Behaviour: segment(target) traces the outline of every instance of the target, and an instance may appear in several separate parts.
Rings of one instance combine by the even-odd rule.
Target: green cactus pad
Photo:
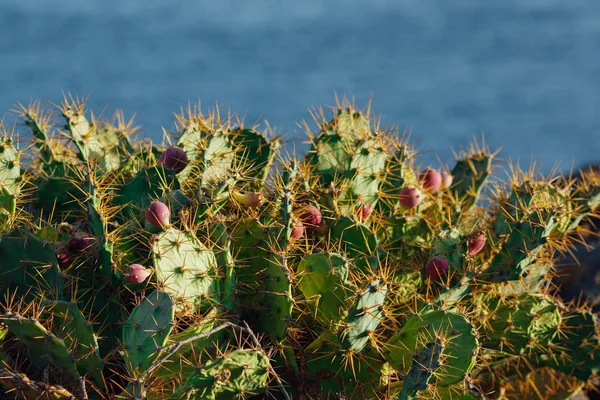
[[[479,347],[478,341],[475,335],[475,330],[463,315],[453,312],[447,312],[440,310],[428,310],[419,315],[414,315],[409,318],[399,332],[390,338],[385,346],[384,356],[390,365],[402,373],[407,373],[412,366],[413,356],[422,349],[425,344],[430,342],[437,338],[441,339],[443,347],[441,365],[435,372],[431,382],[443,386],[448,386],[461,381],[464,377],[474,366],[476,357]]]
[[[456,208],[455,221],[460,214],[466,212],[475,205],[491,171],[492,155],[483,152],[479,152],[467,156],[457,162],[451,173],[453,177],[453,183],[450,189],[451,196],[459,202]]]
[[[166,292],[154,291],[147,296],[131,313],[122,330],[125,363],[131,377],[135,378],[152,364],[158,355],[160,350],[164,347],[173,328],[175,308],[172,299]]]
[[[450,230],[444,230],[439,233],[437,238],[434,243],[434,247],[431,253],[431,257],[441,256],[447,259],[450,273],[464,270],[464,258],[467,253],[467,242],[457,229],[452,229]]]
[[[155,200],[163,196],[170,191],[179,189],[180,185],[173,171],[169,169],[161,167],[151,167],[143,170],[138,173],[133,180],[119,188],[116,200],[120,205],[130,205],[124,215],[139,218],[142,214],[141,210],[145,209]],[[137,209],[130,207],[136,207]]]
[[[598,316],[587,310],[566,310],[562,317],[561,333],[557,333],[553,338],[549,353],[544,356],[549,366],[570,376],[574,376],[582,381],[587,381],[592,375],[600,373],[600,323]]]
[[[347,343],[351,349],[361,352],[369,342],[369,333],[373,332],[380,324],[384,318],[382,308],[388,291],[387,286],[379,280],[375,280],[369,282],[365,289],[357,294],[356,304],[349,310],[346,320],[347,326],[341,335],[343,342]]]
[[[264,183],[268,175],[269,170],[276,154],[275,151],[278,146],[278,141],[269,141],[263,134],[259,133],[252,129],[245,128],[245,129],[238,128],[230,131],[229,134],[230,141],[236,154],[235,165],[237,170],[242,172],[242,175],[247,177],[254,181],[252,188],[257,191]]]
[[[46,307],[45,314],[51,315],[52,321],[52,332],[62,339],[75,356],[78,369],[83,376],[89,374],[102,389],[103,385],[103,381],[102,374],[104,363],[99,354],[99,350],[97,338],[91,325],[83,316],[75,303],[70,303],[63,301],[56,301],[52,302],[45,302]]]
[[[16,314],[5,312],[2,317],[2,322],[7,325],[11,333],[15,335],[27,348],[33,360],[38,366],[42,368],[50,364],[55,366],[68,373],[73,377],[77,377],[78,373],[75,354],[70,351],[64,341],[48,330],[36,319],[28,319]]]
[[[351,297],[356,289],[348,282],[349,265],[345,258],[338,254],[332,253],[318,253],[305,256],[300,263],[297,270],[298,280],[298,287],[303,294],[314,318],[331,330],[335,330],[335,325],[340,323],[351,304]]]
[[[557,306],[553,300],[543,295],[536,295],[524,294],[517,296],[498,296],[493,294],[477,296],[475,301],[484,307],[485,322],[482,326],[481,332],[486,335],[482,339],[482,345],[487,348],[495,349],[512,354],[521,354],[528,349],[542,348],[548,345],[557,334],[557,329],[561,322],[561,316]]]
[[[172,395],[170,399],[234,400],[248,398],[258,395],[266,391],[271,367],[268,356],[259,351],[248,349],[239,349],[209,363],[194,372],[184,384]]]
[[[2,270],[0,274],[0,293],[3,298],[8,293],[13,294],[17,291],[23,299],[30,301],[37,295],[42,295],[51,299],[61,299],[63,294],[63,284],[64,280],[60,272],[55,254],[49,246],[32,235],[19,231],[15,231],[0,237],[0,260],[2,260]]]
[[[155,279],[158,284],[175,299],[191,304],[197,309],[206,301],[216,294],[214,284],[217,277],[217,262],[214,252],[206,248],[192,232],[184,232],[171,228],[158,235],[155,239],[152,252]]]
[[[223,330],[210,336],[199,338],[181,347],[172,357],[167,360],[154,372],[152,376],[158,379],[167,381],[175,379],[185,382],[197,367],[196,361],[211,355],[215,355],[219,342],[223,341]],[[168,339],[167,346],[182,342],[195,336],[209,332],[219,324],[219,315],[216,308],[212,308],[209,312],[203,316],[201,320],[195,323],[179,333],[171,335]]]
[[[434,340],[428,343],[413,356],[412,364],[408,372],[404,375],[402,391],[398,397],[398,400],[408,400],[413,399],[416,394],[420,391],[427,389],[430,381],[434,376],[435,371],[441,367],[440,362],[440,357],[443,351],[443,346],[440,339],[436,337]]]
[[[332,244],[339,246],[339,251],[345,253],[347,257],[351,259],[356,267],[365,273],[377,263],[375,252],[378,244],[376,236],[366,225],[355,221],[347,217],[341,217],[332,223],[330,227],[329,234]]]

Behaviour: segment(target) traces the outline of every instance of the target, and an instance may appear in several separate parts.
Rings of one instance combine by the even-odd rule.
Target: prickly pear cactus
[[[343,101],[328,120],[321,112],[316,133],[307,128],[312,146],[304,157],[282,151],[279,140],[229,114],[191,108],[176,116],[176,133],[166,133],[163,144],[128,139],[137,129],[118,112],[115,123],[95,117],[80,100],[67,96],[59,108],[60,120],[38,102],[16,108],[33,141],[24,155],[11,138],[24,136],[0,127],[0,395],[60,399],[246,399],[268,397],[286,399],[487,399],[572,398],[583,390],[591,390],[599,378],[600,323],[594,308],[584,302],[564,304],[554,289],[557,266],[575,243],[585,243],[600,212],[600,179],[541,176],[515,167],[508,184],[492,175],[497,154],[476,144],[459,153],[455,166],[417,170],[416,151],[401,137],[381,129],[373,115]]]

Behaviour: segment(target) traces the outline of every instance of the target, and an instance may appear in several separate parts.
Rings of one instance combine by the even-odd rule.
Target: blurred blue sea
[[[261,117],[277,132],[284,134],[290,146],[300,146],[298,121],[310,119],[309,106],[334,104],[334,91],[353,97],[363,106],[372,94],[374,111],[383,116],[382,123],[413,131],[411,136],[423,153],[423,163],[452,162],[451,148],[458,149],[484,133],[487,144],[493,148],[501,146],[503,159],[520,157],[524,165],[533,157],[547,171],[558,162],[560,169],[600,160],[600,0],[451,0],[367,0],[238,1],[78,0],[0,0],[0,116],[16,104],[37,97],[59,103],[62,89],[80,96],[90,95],[89,105],[95,110],[122,108],[128,117],[137,112],[136,121],[143,126],[142,135],[158,139],[162,136],[161,125],[170,130],[180,106],[200,99],[205,110],[217,103],[253,121]]]

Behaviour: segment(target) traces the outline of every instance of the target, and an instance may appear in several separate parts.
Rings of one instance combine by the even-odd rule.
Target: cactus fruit
[[[421,202],[423,198],[421,191],[419,189],[410,187],[406,187],[401,190],[399,196],[399,202],[402,208],[408,210],[412,209],[418,206]]]
[[[164,229],[168,228],[170,225],[170,220],[171,214],[169,208],[163,203],[159,201],[155,201],[150,204],[145,213],[146,220],[150,225]]]
[[[151,274],[145,267],[139,264],[131,264],[126,270],[124,275],[127,282],[134,284],[139,284],[144,282]]]
[[[62,269],[66,269],[69,265],[71,258],[69,253],[67,250],[63,250],[65,251],[60,252],[56,255],[59,267]]]
[[[451,173],[447,171],[443,171],[442,174],[442,183],[441,188],[443,189],[447,189],[451,187],[454,179]]]
[[[84,232],[78,231],[69,239],[68,243],[68,247],[71,252],[76,253],[85,251],[89,249],[93,245],[95,241],[93,237],[88,234]]]
[[[301,239],[304,234],[305,229],[303,223],[299,221],[293,223],[293,226],[291,231],[290,232],[290,238],[298,240],[299,239]]]
[[[443,181],[442,174],[437,170],[430,168],[428,168],[422,172],[419,178],[425,191],[434,194],[438,192],[442,187]]]
[[[366,203],[361,203],[357,208],[357,215],[359,219],[364,220],[368,219],[371,214],[373,210],[373,208],[370,204]]]
[[[233,198],[240,204],[246,207],[255,208],[261,205],[264,201],[262,193],[258,192],[252,192],[237,190],[233,189],[232,194]]]
[[[449,267],[448,260],[443,257],[432,257],[427,263],[425,269],[425,274],[427,278],[434,282],[439,282],[444,280],[448,274]]]
[[[486,241],[486,237],[485,233],[481,232],[475,232],[467,237],[468,248],[468,252],[469,256],[473,257],[481,251],[485,245]]]
[[[188,156],[185,151],[178,147],[173,146],[164,151],[159,158],[158,165],[163,166],[172,170],[176,173],[179,173],[184,170],[187,166],[189,162]]]
[[[304,209],[300,218],[304,224],[305,228],[308,230],[313,230],[317,227],[321,225],[322,220],[322,216],[321,212],[318,208],[311,204],[310,204]]]

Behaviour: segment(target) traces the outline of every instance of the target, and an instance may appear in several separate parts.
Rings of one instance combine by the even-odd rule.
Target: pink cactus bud
[[[145,281],[150,275],[150,271],[143,266],[139,264],[131,264],[127,269],[124,276],[127,282],[134,284],[139,284]]]
[[[437,193],[440,189],[443,183],[442,174],[437,170],[428,168],[422,172],[419,178],[422,183],[424,189],[428,192],[432,194]]]
[[[150,205],[146,211],[145,216],[147,222],[151,225],[162,228],[166,228],[170,226],[170,211],[168,207],[163,203],[159,201],[153,201]]]
[[[486,237],[484,233],[480,231],[477,231],[468,236],[467,235],[468,252],[469,256],[474,256],[482,250],[484,246],[486,241]]]
[[[399,201],[401,206],[405,209],[410,209],[414,208],[419,205],[423,198],[422,194],[420,190],[415,188],[406,187],[401,190],[400,195],[400,199]]]
[[[264,198],[261,192],[250,192],[239,190],[234,189],[231,193],[235,200],[242,205],[247,207],[254,208],[259,206],[264,203]]]
[[[81,231],[77,231],[68,241],[68,248],[72,253],[76,253],[84,251],[90,248],[94,244],[94,239],[86,233]]]
[[[70,255],[67,249],[63,250],[65,251],[60,252],[56,255],[58,262],[60,268],[63,269],[67,268],[70,262]]]
[[[453,177],[449,172],[445,171],[443,171],[442,174],[442,188],[445,189],[449,188],[452,185],[453,181]]]
[[[319,209],[312,205],[308,205],[301,217],[301,219],[306,229],[314,229],[320,225],[322,221],[322,215]]]
[[[372,212],[373,208],[370,204],[366,203],[361,203],[357,208],[357,215],[359,219],[365,220],[369,217]]]
[[[290,236],[293,239],[300,239],[304,234],[304,225],[299,221],[294,223],[291,231]]]
[[[185,169],[188,164],[189,160],[187,155],[185,151],[180,148],[176,147],[170,147],[162,153],[159,159],[158,164],[167,168],[172,169],[176,173],[178,173]]]
[[[442,280],[447,276],[449,268],[449,264],[447,259],[443,257],[432,257],[426,265],[425,272],[426,277],[432,281],[438,282]]]

